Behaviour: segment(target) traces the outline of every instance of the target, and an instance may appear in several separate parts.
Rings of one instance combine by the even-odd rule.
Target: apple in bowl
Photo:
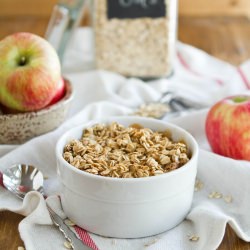
[[[213,105],[210,109],[206,118],[205,129],[207,138],[213,152],[231,158],[250,161],[250,95],[237,95],[233,96],[227,97]]]
[[[0,41],[0,100],[1,104],[10,109],[21,111],[34,111],[39,110],[45,107],[49,104],[58,101],[63,96],[64,90],[64,82],[61,76],[61,68],[59,59],[57,54],[53,47],[44,39],[34,34],[23,32],[19,32],[8,36]]]
[[[0,144],[21,144],[33,138],[51,131],[59,127],[66,117],[73,98],[73,91],[71,82],[61,76],[61,65],[57,54],[53,47],[44,39],[36,35],[29,33],[20,32],[9,36],[0,41]]]

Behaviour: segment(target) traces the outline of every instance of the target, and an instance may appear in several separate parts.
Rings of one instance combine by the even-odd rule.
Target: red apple
[[[212,150],[216,153],[224,156],[236,159],[249,160],[250,162],[250,96],[246,95],[240,95],[228,97],[218,102],[212,106],[208,113],[205,126],[207,138]]]
[[[16,33],[9,36],[0,41],[0,102],[5,106],[11,109],[22,111],[32,111],[41,109],[49,104],[56,95],[57,92],[61,85],[61,68],[59,59],[57,54],[53,47],[44,39],[34,34],[20,32],[22,33]]]
[[[50,102],[49,105],[51,105],[59,101],[65,94],[65,86],[66,88],[65,82],[63,78],[61,78],[59,82],[58,87],[56,91],[56,94],[55,95]]]

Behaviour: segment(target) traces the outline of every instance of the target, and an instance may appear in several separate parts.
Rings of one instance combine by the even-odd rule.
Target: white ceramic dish
[[[68,217],[78,225],[90,232],[109,237],[126,238],[133,238],[144,237],[161,233],[174,227],[182,221],[189,211],[192,203],[197,166],[198,150],[198,146],[194,138],[186,131],[174,125],[154,119],[135,117],[114,117],[106,119],[92,121],[86,124],[74,128],[62,135],[57,144],[56,149],[58,172],[63,187],[62,192],[62,205],[64,210]],[[172,140],[184,140],[190,150],[192,157],[185,165],[178,169],[168,173],[152,177],[122,179],[98,176],[84,172],[75,168],[65,161],[62,155],[64,146],[72,139],[80,139],[83,129],[97,123],[110,123],[114,121],[127,126],[133,123],[138,123],[153,130],[158,131],[170,130],[172,135]]]

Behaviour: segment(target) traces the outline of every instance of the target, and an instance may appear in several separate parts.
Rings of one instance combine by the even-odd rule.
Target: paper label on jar
[[[147,17],[153,18],[164,17],[166,16],[166,0],[107,0],[107,14],[109,19],[114,18],[122,19],[129,18],[131,19]]]

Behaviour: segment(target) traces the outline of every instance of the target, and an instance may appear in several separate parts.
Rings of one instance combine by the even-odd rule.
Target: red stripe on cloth
[[[0,184],[3,188],[4,187],[3,180],[3,175],[0,171]]]
[[[81,240],[88,246],[94,250],[99,250],[95,243],[90,236],[87,231],[77,226],[74,226],[74,228]]]
[[[183,67],[187,69],[187,70],[195,75],[200,77],[204,77],[204,78],[208,76],[203,75],[200,73],[192,69],[188,63],[187,63],[183,57],[180,52],[177,52],[177,56],[179,60]],[[221,79],[214,78],[210,78],[214,81],[221,86],[225,84],[224,83]]]
[[[243,82],[247,88],[248,89],[250,89],[250,83],[246,76],[245,75],[241,68],[238,67],[237,70]]]

